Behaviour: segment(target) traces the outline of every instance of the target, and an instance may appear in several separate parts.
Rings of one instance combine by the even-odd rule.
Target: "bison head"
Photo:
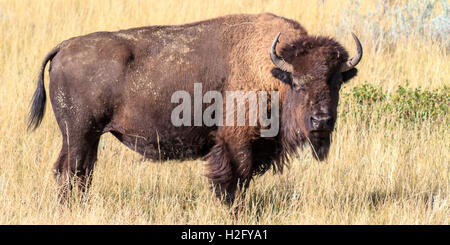
[[[270,51],[270,57],[276,68],[272,69],[272,74],[281,81],[290,85],[290,89],[286,94],[283,104],[283,121],[288,120],[289,128],[284,130],[291,134],[290,138],[310,142],[315,159],[324,160],[328,154],[330,143],[330,137],[336,120],[340,86],[356,75],[357,71],[355,67],[362,58],[362,46],[357,37],[352,32],[357,48],[357,54],[349,60],[347,53],[343,47],[332,39],[325,37],[304,37],[281,48],[280,57],[276,53],[276,48],[280,33],[278,33],[273,42]]]

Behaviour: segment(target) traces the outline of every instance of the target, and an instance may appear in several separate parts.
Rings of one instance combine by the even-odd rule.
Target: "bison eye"
[[[303,83],[302,79],[295,77],[293,77],[292,82],[292,86],[295,91],[299,91],[304,89],[304,81]]]
[[[300,86],[294,85],[293,88],[296,92],[303,91],[304,91],[304,88]]]

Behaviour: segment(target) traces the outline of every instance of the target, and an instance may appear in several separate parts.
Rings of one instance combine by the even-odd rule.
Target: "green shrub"
[[[369,84],[364,84],[354,88],[350,92],[342,94],[339,111],[341,116],[345,120],[351,115],[369,123],[379,123],[381,118],[385,120],[383,124],[390,124],[398,122],[409,124],[421,122],[430,120],[437,123],[449,123],[449,116],[450,88],[446,86],[440,89],[428,90],[420,88],[412,88],[400,86],[393,92],[385,92],[379,87]]]

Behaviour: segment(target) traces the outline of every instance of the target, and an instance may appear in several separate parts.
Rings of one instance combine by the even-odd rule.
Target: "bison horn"
[[[357,37],[353,32],[352,34],[353,38],[355,41],[357,48],[357,53],[355,56],[344,63],[342,65],[340,69],[341,72],[344,72],[349,70],[355,67],[360,61],[362,57],[363,53],[362,45]]]
[[[294,69],[293,70],[293,66],[285,61],[280,57],[276,54],[276,47],[279,37],[281,33],[278,33],[275,38],[271,46],[270,53],[270,57],[274,65],[280,69],[286,72],[292,73]]]

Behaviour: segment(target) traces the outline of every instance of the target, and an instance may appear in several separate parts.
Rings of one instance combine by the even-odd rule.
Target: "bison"
[[[237,188],[245,190],[254,176],[260,175],[270,169],[280,173],[288,163],[288,157],[296,154],[298,146],[311,145],[313,157],[323,161],[328,154],[331,134],[336,120],[340,86],[358,73],[356,67],[362,56],[362,47],[357,37],[353,35],[358,53],[350,59],[346,50],[332,38],[321,36],[310,36],[298,22],[269,13],[252,15],[248,14],[230,15],[183,25],[142,27],[114,32],[98,32],[69,39],[59,44],[48,53],[42,63],[36,89],[32,101],[28,127],[32,130],[36,129],[42,121],[46,102],[46,92],[44,86],[44,72],[46,65],[50,60],[50,99],[55,116],[62,135],[62,148],[54,166],[54,174],[61,198],[65,198],[75,186],[85,191],[89,184],[96,160],[99,141],[102,134],[110,132],[120,141],[146,158],[161,160],[203,157],[207,160],[208,178],[218,197],[229,203],[233,202]],[[226,97],[225,91],[278,91],[279,103],[275,106],[267,104],[266,111],[278,109],[279,130],[275,136],[261,137],[261,129],[265,127],[259,122],[255,125],[207,125],[189,124],[175,126],[171,120],[172,111],[178,105],[171,102],[172,95],[179,90],[193,93],[195,83],[200,83],[203,91],[218,91]],[[245,111],[249,112],[249,106],[245,106]]]

